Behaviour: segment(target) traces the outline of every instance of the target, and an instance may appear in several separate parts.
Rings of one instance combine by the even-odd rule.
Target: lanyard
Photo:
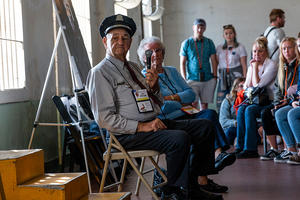
[[[200,71],[202,68],[202,63],[200,59],[199,53],[196,41],[195,39],[194,41],[197,54],[198,61],[199,63]],[[203,39],[199,41],[201,41],[201,58],[203,58],[203,43],[204,43]]]
[[[291,87],[294,81],[295,76],[297,67],[298,67],[298,60],[296,60],[296,63],[295,63],[293,76],[289,87]],[[288,68],[288,66],[285,71],[286,71],[285,82],[285,93],[284,97],[286,100],[287,96],[287,88],[288,90],[287,85],[288,85],[287,81],[287,77],[288,73],[287,74]]]
[[[141,89],[146,89],[150,97],[153,101],[155,103],[160,106],[163,104],[158,97],[157,97],[142,84],[144,83],[141,83],[135,74],[135,72],[130,67],[128,62],[126,61],[125,60],[124,65],[127,69],[128,70],[133,81],[137,84],[138,84]],[[114,66],[119,72],[126,82],[130,85],[128,81],[121,72],[115,64],[108,59],[107,59],[110,63],[114,65]]]
[[[229,50],[231,54],[233,50],[233,47],[228,47],[226,50],[225,55],[226,53],[226,72],[229,73],[229,56],[228,52]]]
[[[166,83],[160,76],[159,79],[165,84],[163,85],[167,85],[166,86],[172,93],[172,94],[176,94],[177,93],[177,89],[176,88],[172,83],[169,78],[166,72],[165,71],[164,69],[165,78],[166,76],[167,80],[171,86],[172,86],[175,91],[175,93],[173,91],[169,86],[168,83]]]

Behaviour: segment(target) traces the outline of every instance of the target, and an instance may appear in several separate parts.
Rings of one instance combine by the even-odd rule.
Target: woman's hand
[[[158,81],[158,76],[159,78],[158,74],[155,69],[151,68],[153,69],[147,69],[147,72],[145,76],[146,76],[146,83],[150,86],[148,87],[153,88],[157,85]]]
[[[176,101],[180,102],[181,100],[178,94],[174,94],[172,95],[166,96],[165,95],[164,100],[172,101]]]
[[[284,100],[283,102],[277,105],[276,104],[274,108],[277,109],[278,109],[288,104],[287,100]]]
[[[251,66],[252,64],[253,63],[258,62],[254,59],[251,59],[250,62]]]
[[[299,107],[299,101],[296,101],[292,102],[292,107],[294,108]]]

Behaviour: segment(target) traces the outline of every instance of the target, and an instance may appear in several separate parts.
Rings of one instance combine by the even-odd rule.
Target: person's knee
[[[205,118],[213,121],[216,120],[217,120],[217,114],[215,110],[209,109],[204,110],[205,112],[204,111],[204,116],[207,116]]]
[[[245,116],[255,115],[257,108],[254,106],[248,106],[245,111]]]
[[[281,120],[286,120],[287,118],[287,114],[289,114],[284,111],[286,110],[280,109],[276,112],[275,111],[275,116],[276,120],[283,121]]]
[[[288,121],[293,121],[297,119],[296,114],[298,114],[299,110],[298,111],[294,109],[292,109],[287,113],[287,117]]]
[[[190,137],[185,131],[181,130],[174,130],[174,133],[172,133],[172,137],[170,138],[172,146],[175,148],[179,148],[180,149],[184,148],[188,148],[190,144]]]
[[[244,116],[245,110],[247,107],[246,106],[243,106],[239,107],[237,114],[238,117]]]

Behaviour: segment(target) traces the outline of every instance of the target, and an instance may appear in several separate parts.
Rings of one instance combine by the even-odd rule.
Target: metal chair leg
[[[141,181],[140,177],[138,176],[136,187],[135,194],[136,195],[138,196],[140,187]],[[142,159],[140,167],[140,171],[143,175],[145,161],[145,157],[142,157]]]

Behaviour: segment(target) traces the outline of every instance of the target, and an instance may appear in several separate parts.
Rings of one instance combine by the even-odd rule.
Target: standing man
[[[265,31],[263,35],[264,36],[267,38],[268,42],[268,49],[269,57],[278,64],[279,60],[279,47],[280,43],[285,36],[284,30],[282,28],[285,24],[285,13],[283,10],[279,9],[272,9],[272,10],[269,15],[270,25]]]
[[[130,47],[136,28],[135,22],[131,18],[121,15],[114,15],[104,19],[100,26],[100,33],[106,52],[106,56],[98,65],[91,69],[87,81],[87,90],[89,94],[92,110],[96,120],[100,127],[105,128],[116,136],[125,149],[130,150],[154,150],[166,154],[168,184],[163,189],[162,200],[182,200],[188,199],[183,194],[179,187],[183,185],[191,185],[191,189],[189,194],[192,199],[223,199],[221,195],[211,194],[201,189],[198,181],[199,176],[205,176],[215,172],[214,165],[214,141],[215,129],[210,121],[206,120],[161,120],[157,117],[160,111],[160,106],[163,100],[159,91],[158,76],[154,69],[147,69],[146,78],[140,73],[140,69],[136,64],[126,60],[126,55]],[[181,185],[179,183],[180,177],[186,177],[186,182]],[[190,154],[190,146],[193,147]],[[190,169],[190,171],[183,169]]]
[[[196,106],[199,100],[201,104],[200,109],[203,110],[208,108],[208,103],[213,103],[214,97],[214,93],[216,85],[217,77],[217,66],[216,51],[215,46],[212,40],[208,38],[203,36],[206,29],[206,23],[204,19],[196,19],[193,24],[193,37],[191,37],[182,42],[180,52],[180,67],[181,73],[183,77],[193,89],[197,96],[195,104]],[[212,70],[210,69],[212,64]]]

